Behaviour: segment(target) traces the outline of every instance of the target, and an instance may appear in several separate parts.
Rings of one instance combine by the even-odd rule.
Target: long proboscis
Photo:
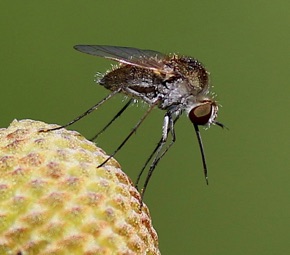
[[[195,131],[199,145],[200,150],[202,159],[204,174],[207,186],[209,184],[208,181],[208,172],[207,168],[205,155],[202,140],[199,129],[197,124],[193,124],[194,126]]]

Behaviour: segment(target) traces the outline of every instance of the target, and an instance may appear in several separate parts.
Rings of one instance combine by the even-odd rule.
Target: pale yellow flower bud
[[[30,120],[15,121],[6,129],[0,129],[0,254],[19,255],[33,254],[50,255],[78,254],[82,255],[105,254],[127,255],[140,254],[160,254],[157,235],[152,225],[148,209],[145,204],[140,212],[140,195],[133,185],[130,179],[121,171],[119,163],[112,159],[103,167],[97,168],[108,156],[93,143],[87,140],[77,132],[62,129],[48,132],[39,132],[40,129],[49,129],[57,126]]]

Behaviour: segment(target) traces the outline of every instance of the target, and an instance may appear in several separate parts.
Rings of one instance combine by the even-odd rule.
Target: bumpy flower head
[[[63,129],[47,132],[39,132],[40,129],[49,129],[57,126],[29,120],[13,121],[7,129],[0,129],[0,254],[19,255],[33,254],[46,255],[60,255],[71,254],[89,255],[114,254],[118,255],[153,254],[159,254],[157,234],[152,226],[148,208],[144,204],[140,212],[140,196],[130,180],[121,170],[118,163],[112,158],[104,167],[97,168],[108,156],[100,149],[76,132]]]

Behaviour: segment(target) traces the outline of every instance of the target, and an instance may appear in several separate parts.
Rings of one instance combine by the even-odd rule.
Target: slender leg
[[[84,117],[88,115],[93,111],[95,110],[105,102],[111,98],[116,94],[120,92],[122,88],[118,88],[120,89],[114,91],[108,95],[103,99],[95,105],[82,114],[75,118],[75,119],[64,125],[56,128],[48,129],[43,129],[39,131],[41,132],[45,132],[57,130],[68,127],[69,126],[73,124],[78,121]]]
[[[122,114],[134,100],[135,99],[130,99],[122,108],[112,119],[107,125],[92,138],[89,140],[92,141],[96,140],[98,136],[104,132],[116,119],[122,115]]]
[[[166,124],[167,123],[168,124],[166,128],[163,127],[163,132],[162,138],[155,149],[155,153],[156,155],[150,167],[146,178],[141,192],[141,203],[143,200],[144,196],[147,186],[152,175],[154,170],[159,162],[168,151],[170,148],[174,143],[176,139],[174,128],[174,125],[178,119],[181,114],[181,112],[176,111],[177,115],[173,121],[172,117],[172,113],[168,111],[164,118],[164,123]],[[171,141],[161,154],[160,153],[167,140],[169,131],[171,133],[172,137]]]
[[[141,177],[142,176],[144,171],[148,164],[151,160],[154,155],[160,146],[162,142],[162,137],[157,144],[155,148],[146,161],[144,165],[140,171],[138,175],[135,183],[135,187],[138,189],[139,182]]]
[[[150,155],[146,161],[144,165],[140,171],[138,175],[135,183],[135,186],[138,190],[138,186],[141,176],[142,176],[144,171],[148,164],[150,162],[154,155],[160,147],[163,141],[163,135],[157,144],[153,151]],[[174,125],[175,123],[178,119],[180,116],[179,114],[174,120]],[[167,134],[168,134],[170,130],[168,126],[167,129]]]
[[[99,167],[101,167],[107,163],[125,144],[129,139],[136,131],[138,128],[146,118],[148,115],[152,110],[159,102],[159,100],[156,100],[156,102],[150,105],[150,106],[142,117],[137,123],[128,135],[118,147],[105,161],[98,166]]]

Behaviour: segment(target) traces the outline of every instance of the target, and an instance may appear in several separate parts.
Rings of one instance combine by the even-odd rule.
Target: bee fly
[[[119,66],[103,75],[97,82],[112,92],[102,100],[87,111],[72,121],[65,125],[51,130],[55,130],[69,126],[90,113],[118,93],[123,93],[131,98],[128,102],[102,130],[99,134],[105,130],[115,119],[119,117],[128,106],[136,99],[141,99],[149,105],[148,109],[121,144],[99,167],[102,166],[119,151],[141,124],[155,106],[165,111],[162,130],[162,136],[140,172],[136,182],[137,187],[141,176],[148,163],[152,160],[141,194],[142,200],[149,181],[155,168],[159,162],[176,140],[174,126],[176,122],[184,111],[194,127],[200,149],[206,183],[208,184],[207,166],[201,137],[198,126],[208,126],[215,124],[223,128],[224,125],[216,121],[218,106],[216,102],[208,96],[209,90],[209,74],[201,63],[197,60],[193,58],[184,56],[173,55],[167,55],[151,50],[143,50],[135,48],[110,46],[92,45],[77,45],[73,47],[79,51],[90,55],[102,57],[119,62]],[[170,133],[171,141],[166,145]],[[98,136],[96,135],[93,140]]]

